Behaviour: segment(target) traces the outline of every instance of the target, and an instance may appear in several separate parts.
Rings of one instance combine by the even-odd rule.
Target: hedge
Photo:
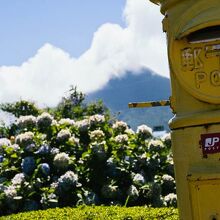
[[[153,220],[155,219],[160,220],[164,219],[169,220],[178,220],[178,213],[177,209],[171,208],[157,208],[135,207],[131,207],[127,208],[125,207],[111,206],[105,207],[107,206],[80,206],[76,208],[59,208],[36,211],[27,212],[0,217],[0,220],[16,220],[23,219],[21,220],[38,219],[51,219],[49,220],[55,219],[59,219],[66,220],[64,219],[91,220],[120,220],[141,220],[146,219]]]

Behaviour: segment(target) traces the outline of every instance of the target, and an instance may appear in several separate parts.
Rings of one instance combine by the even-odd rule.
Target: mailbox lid
[[[185,12],[183,16],[182,22],[181,22],[175,35],[175,39],[180,39],[194,32],[211,26],[215,26],[220,24],[220,2],[213,1],[207,2],[206,1],[205,5],[203,1],[193,6],[195,7],[190,8],[190,10]]]

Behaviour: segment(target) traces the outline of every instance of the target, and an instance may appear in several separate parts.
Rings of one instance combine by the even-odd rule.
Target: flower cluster
[[[126,122],[121,121],[117,121],[113,124],[112,128],[116,131],[114,132],[123,133],[127,128],[128,130],[128,126]]]
[[[48,113],[45,112],[43,113],[37,117],[37,126],[41,129],[45,129],[50,126],[51,126],[51,125],[53,121],[53,117]]]
[[[80,186],[80,184],[78,182],[78,178],[77,174],[76,174],[72,171],[67,171],[66,173],[59,178],[57,183],[55,187],[55,189],[56,193],[62,197],[64,196],[65,197],[67,193],[72,193],[76,187]]]
[[[34,157],[27,156],[29,157],[26,157],[23,159],[22,160],[21,166],[22,170],[25,174],[30,175],[32,174],[36,166],[35,160]]]
[[[144,125],[139,126],[136,133],[123,121],[116,121],[113,125],[111,120],[107,120],[108,116],[97,114],[90,116],[83,115],[80,119],[54,119],[53,116],[47,113],[43,113],[36,118],[33,116],[23,116],[18,119],[14,127],[15,130],[10,137],[0,138],[0,215],[10,214],[15,212],[77,205],[82,204],[112,205],[113,204],[122,205],[126,203],[127,206],[144,205],[157,207],[162,206],[176,206],[175,185],[172,154],[170,150],[170,137],[167,136],[160,140],[151,139],[151,130],[148,126]]]
[[[31,115],[27,115],[29,116],[20,116],[17,120],[17,126],[21,128],[31,128],[36,126],[37,119],[35,119],[37,118]]]
[[[59,153],[55,155],[53,163],[55,167],[63,169],[61,168],[65,168],[68,167],[70,158],[69,159],[69,155],[63,152],[61,153]]]
[[[166,195],[164,199],[166,204],[166,206],[171,207],[177,207],[177,195],[173,193],[169,193],[171,194]]]
[[[147,138],[151,138],[152,136],[152,129],[146,125],[141,125],[137,127],[137,129],[136,133],[141,137]]]
[[[120,134],[122,135],[117,135],[114,140],[116,140],[114,141],[118,144],[126,144],[128,141],[128,136],[125,134]]]
[[[11,181],[14,186],[23,184],[25,180],[25,176],[24,173],[19,173],[17,174],[13,177],[12,181]]]
[[[27,146],[33,143],[34,141],[34,133],[29,131],[18,135],[15,140],[15,143],[21,146]]]
[[[133,181],[134,185],[142,186],[143,185],[146,183],[145,179],[143,175],[139,173],[135,174],[135,176],[133,177]]]
[[[79,131],[83,132],[87,131],[90,125],[89,120],[90,119],[84,119],[76,122],[76,127],[78,127]]]
[[[90,137],[91,141],[102,141],[104,139],[105,135],[103,131],[101,130],[95,130],[90,133]]]
[[[63,125],[74,126],[75,125],[75,121],[71,119],[67,118],[62,118],[64,119],[60,119],[58,123],[59,125]]]
[[[61,142],[65,142],[66,141],[71,137],[71,133],[69,129],[63,129],[60,131],[59,132],[57,135],[57,140]]]
[[[93,115],[89,117],[90,125],[92,125],[101,124],[105,122],[105,117],[103,115],[95,114],[97,115]]]

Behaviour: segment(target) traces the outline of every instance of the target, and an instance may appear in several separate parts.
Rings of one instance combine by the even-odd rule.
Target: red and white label
[[[220,133],[212,133],[210,134],[202,134],[201,137],[201,142],[203,153],[204,155],[218,153],[220,152]]]

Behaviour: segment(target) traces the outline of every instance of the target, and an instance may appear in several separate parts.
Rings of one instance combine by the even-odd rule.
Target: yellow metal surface
[[[220,122],[220,110],[214,110],[216,111],[199,112],[195,114],[195,113],[190,114],[182,115],[178,117],[175,116],[174,118],[170,120],[170,127],[171,129],[175,129],[189,127],[193,126],[204,125],[215,124]]]
[[[172,90],[172,95],[170,99],[173,111],[176,115],[171,119],[169,124],[171,129],[172,147],[174,158],[176,185],[177,183],[178,206],[181,220],[215,220],[220,219],[220,152],[216,152],[212,154],[204,155],[204,146],[201,145],[201,140],[203,136],[208,134],[212,137],[213,134],[220,135],[220,0],[153,0],[151,1],[161,6],[161,11],[165,16],[163,23],[163,29],[167,33],[168,51],[168,56],[170,67],[170,74]]]
[[[168,100],[164,100],[160,101],[156,101],[144,102],[140,102],[130,103],[128,104],[129,108],[142,108],[151,107],[164,106],[168,106],[170,105],[170,101]]]
[[[220,104],[220,40],[213,41],[205,43],[188,43],[187,39],[185,38],[181,40],[176,40],[171,44],[170,49],[170,59],[173,70],[176,76],[183,88],[196,98],[203,101],[216,104]]]
[[[215,125],[205,126],[190,127],[183,129],[179,129],[172,131],[171,135],[172,137],[172,146],[175,168],[175,177],[177,186],[178,206],[181,220],[209,220],[213,216],[220,216],[220,205],[219,201],[220,191],[220,153],[211,154],[206,157],[203,156],[200,143],[201,138],[201,134],[214,133],[218,133],[220,130],[220,123]]]
[[[211,219],[219,219],[220,215],[220,206],[218,200],[219,202],[220,194],[220,186],[219,188],[220,183],[220,179],[209,179],[211,180],[199,181],[190,181],[190,191],[192,203],[191,204],[193,208],[193,219],[199,219],[204,220]]]

